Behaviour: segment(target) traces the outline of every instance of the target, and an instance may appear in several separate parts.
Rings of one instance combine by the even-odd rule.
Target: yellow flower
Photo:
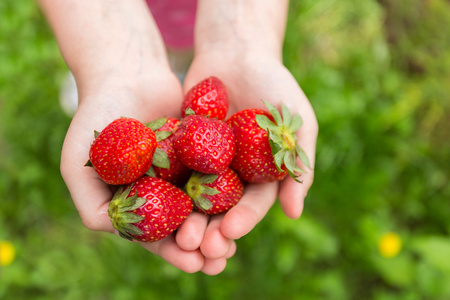
[[[378,248],[380,253],[383,257],[390,258],[395,257],[401,251],[402,245],[402,241],[400,237],[396,233],[388,232],[381,236],[378,242]]]
[[[6,241],[0,241],[0,266],[6,266],[12,263],[15,257],[16,251],[14,247],[10,242]]]

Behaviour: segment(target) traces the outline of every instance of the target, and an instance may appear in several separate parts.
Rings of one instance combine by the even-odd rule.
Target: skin
[[[279,107],[282,100],[293,112],[302,115],[304,124],[298,133],[298,141],[307,154],[313,167],[318,126],[310,103],[289,71],[283,66],[281,54],[288,1],[262,0],[199,0],[195,33],[194,59],[182,87],[170,68],[163,42],[153,19],[144,1],[128,0],[107,1],[69,0],[60,1],[40,0],[40,5],[52,28],[64,59],[75,77],[79,96],[79,105],[66,135],[61,158],[61,173],[84,225],[91,230],[115,232],[107,213],[108,205],[113,193],[110,187],[101,181],[92,168],[84,167],[93,138],[93,130],[100,130],[113,120],[121,116],[133,117],[145,123],[161,116],[178,117],[183,94],[200,80],[212,75],[221,78],[227,87],[230,98],[230,115],[239,110],[252,107],[264,108],[260,98],[271,102]],[[295,219],[301,216],[304,199],[313,181],[313,171],[302,166],[307,172],[301,176],[302,185],[289,178],[279,183],[251,184],[246,186],[243,197],[237,205],[224,215],[209,217],[197,212],[192,213],[175,234],[155,243],[140,243],[145,249],[161,257],[174,266],[188,273],[200,271],[209,275],[216,275],[225,270],[227,259],[233,256],[236,250],[235,240],[244,236],[258,224],[276,200],[277,196],[287,217]]]

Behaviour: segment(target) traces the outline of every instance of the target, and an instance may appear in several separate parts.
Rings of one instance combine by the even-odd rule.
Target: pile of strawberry
[[[244,183],[280,181],[289,174],[297,181],[298,174],[304,172],[297,165],[298,156],[308,168],[308,157],[298,145],[295,133],[303,123],[299,115],[292,116],[286,106],[282,106],[282,116],[273,105],[264,102],[268,110],[254,109],[246,109],[236,113],[225,121],[229,105],[226,89],[223,83],[216,77],[209,77],[196,85],[186,94],[181,109],[182,119],[162,118],[144,124],[132,118],[120,118],[113,121],[100,132],[95,132],[95,139],[91,146],[87,166],[91,166],[105,183],[119,187],[109,205],[109,214],[112,224],[125,239],[149,242],[160,240],[176,230],[193,210],[213,215],[225,212],[235,205],[243,197]]]

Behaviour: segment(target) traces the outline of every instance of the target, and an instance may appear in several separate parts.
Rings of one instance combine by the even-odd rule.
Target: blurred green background
[[[280,299],[450,299],[450,188],[448,184],[450,172],[450,2],[446,0],[373,1],[338,0],[292,0],[284,51],[284,60],[310,99],[320,124],[315,181],[306,201],[303,216],[298,220],[286,219],[277,203],[252,233],[237,241],[238,250],[223,273],[213,277],[200,274],[185,274],[138,246],[129,243],[113,235],[89,231],[83,227],[59,173],[60,150],[70,119],[62,111],[58,103],[60,86],[67,71],[47,23],[33,1],[0,1],[0,242],[1,255],[0,278],[0,299],[139,299]],[[8,244],[16,251],[14,259],[8,259]]]

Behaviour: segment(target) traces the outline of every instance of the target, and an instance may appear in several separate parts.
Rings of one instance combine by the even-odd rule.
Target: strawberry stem
[[[297,144],[297,140],[294,134],[290,131],[288,127],[284,126],[283,126],[281,131],[281,135],[284,142],[283,148],[288,150],[290,151],[295,150]]]
[[[211,183],[215,181],[219,176],[212,174],[204,174],[196,171],[192,173],[192,174],[186,185],[186,193],[190,196],[197,208],[203,211],[208,210],[212,208],[212,204],[210,200],[205,196],[212,196],[221,192],[213,188],[206,186],[205,184]]]
[[[197,176],[193,173],[188,182],[186,185],[186,191],[189,196],[193,199],[197,198],[201,193],[201,184],[199,178],[199,176]]]

